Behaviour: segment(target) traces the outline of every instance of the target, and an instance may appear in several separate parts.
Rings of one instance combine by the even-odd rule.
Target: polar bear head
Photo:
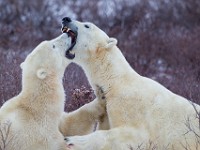
[[[22,76],[23,74],[23,80],[27,80],[27,79],[36,81],[38,80],[42,80],[48,77],[57,76],[63,76],[65,69],[70,62],[70,60],[67,60],[65,56],[66,51],[70,48],[71,44],[71,37],[65,33],[52,40],[48,41],[44,41],[37,46],[26,58],[24,62],[20,65],[23,71]]]
[[[113,48],[117,44],[117,40],[115,38],[111,38],[103,31],[95,25],[93,23],[87,22],[81,22],[73,20],[67,17],[66,17],[62,19],[62,32],[70,34],[73,38],[72,39],[73,43],[71,48],[67,51],[66,56],[68,59],[72,59],[77,63],[83,64],[83,60],[84,61],[86,62],[88,58],[96,57],[96,54],[99,53],[103,53]]]

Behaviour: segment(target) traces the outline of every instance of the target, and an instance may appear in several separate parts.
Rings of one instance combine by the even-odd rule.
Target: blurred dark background
[[[183,96],[199,104],[200,104],[200,0],[106,0],[98,0],[94,1],[88,0],[38,0],[32,1],[22,0],[18,1],[14,0],[0,0],[0,98],[1,104],[10,98],[18,94],[21,89],[21,74],[20,63],[24,60],[28,53],[42,41],[51,39],[61,34],[61,19],[66,16],[82,21],[89,21],[94,23],[106,32],[110,36],[118,38],[118,45],[128,61],[135,70],[140,74],[156,80],[174,92]],[[91,90],[87,80],[81,68],[72,63],[67,69],[64,79],[64,85],[66,92],[66,110],[71,111],[90,101],[94,98],[93,91]]]

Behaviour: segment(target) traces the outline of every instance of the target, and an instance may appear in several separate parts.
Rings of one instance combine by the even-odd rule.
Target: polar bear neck
[[[114,89],[114,86],[117,84],[122,84],[119,82],[124,82],[120,80],[122,80],[125,79],[130,73],[133,78],[139,76],[131,67],[117,46],[114,46],[112,49],[108,50],[104,50],[105,54],[94,58],[89,59],[88,62],[82,63],[81,64],[81,65],[85,71],[86,75],[87,76],[90,83],[94,90],[96,87],[96,85],[98,85],[102,87],[105,91],[109,91],[110,89]]]
[[[36,106],[38,111],[40,109],[37,107],[41,106],[41,111],[44,112],[44,107],[49,108],[47,107],[52,107],[52,106],[56,108],[58,106],[56,106],[57,104],[60,109],[57,110],[64,110],[64,103],[65,97],[64,88],[62,82],[62,78],[61,78],[58,76],[49,77],[42,80],[34,77],[27,78],[27,76],[23,76],[22,81],[22,90],[20,94],[21,97],[23,97],[22,102],[23,103],[29,106],[33,109],[35,109]]]

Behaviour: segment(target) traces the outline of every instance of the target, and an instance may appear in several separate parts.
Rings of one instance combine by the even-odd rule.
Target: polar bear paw
[[[96,105],[104,109],[105,111],[106,107],[106,97],[104,92],[102,88],[103,87],[101,87],[97,85],[96,88],[96,95],[97,103],[100,105]]]
[[[102,119],[100,118],[105,118],[103,117],[107,115],[106,104],[106,97],[104,92],[102,88],[103,87],[101,87],[97,85],[96,88],[96,99],[94,100],[92,105],[94,105],[90,108],[92,108],[92,113],[93,111],[92,116],[93,114],[95,119],[96,118],[98,122],[100,122],[98,121]]]
[[[65,139],[67,146],[67,148],[70,150],[101,150],[104,146],[106,142],[106,140],[99,131],[98,133],[96,132],[92,132],[94,133],[83,136],[73,136],[65,137],[64,141]]]
[[[105,100],[106,98],[105,91],[104,93],[103,88],[98,85],[96,85],[96,97],[100,100]]]
[[[67,146],[67,148],[70,150],[83,150],[87,149],[87,150],[91,149],[89,147],[90,142],[88,140],[85,136],[72,136],[70,137],[65,137],[64,141],[65,139]]]

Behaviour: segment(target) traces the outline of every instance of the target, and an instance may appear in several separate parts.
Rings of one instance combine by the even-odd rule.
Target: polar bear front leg
[[[76,136],[66,137],[65,140],[67,144],[67,147],[71,150],[120,150],[141,149],[145,149],[150,148],[148,144],[149,140],[148,132],[145,131],[147,130],[141,129],[136,129],[132,127],[128,127],[124,126],[126,127],[121,127],[115,128],[108,130],[99,130],[88,135],[82,136]]]
[[[106,109],[106,99],[105,95],[103,91],[100,87],[97,86],[96,92],[96,96],[97,98],[91,102],[70,113],[66,113],[64,112],[61,118],[59,128],[61,132],[64,136],[83,135],[90,133],[94,131],[95,124],[98,122],[102,122],[103,119],[103,121],[106,119],[104,119],[107,114]],[[105,122],[106,126],[109,123]]]
[[[67,148],[70,150],[103,150],[106,144],[106,137],[104,133],[105,132],[97,131],[90,134],[83,136],[76,136],[66,137],[65,140],[67,144]]]

